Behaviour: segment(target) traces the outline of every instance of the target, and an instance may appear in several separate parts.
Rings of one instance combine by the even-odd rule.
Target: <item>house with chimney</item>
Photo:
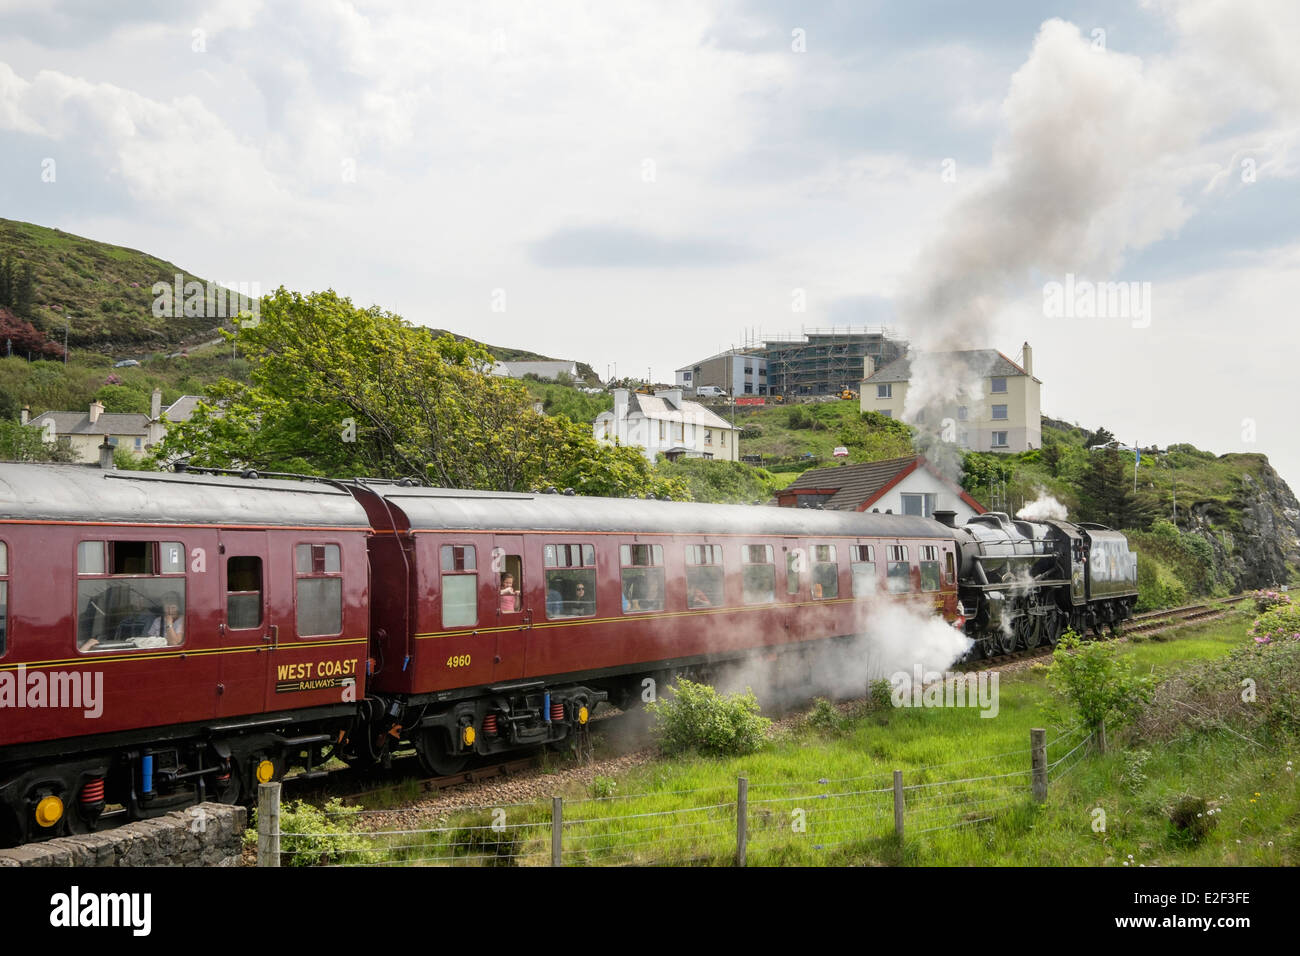
[[[698,402],[684,400],[682,388],[656,390],[653,395],[631,392],[626,389],[614,389],[615,409],[599,414],[593,422],[593,434],[598,440],[637,447],[649,461],[654,462],[661,452],[671,461],[684,456],[738,461],[739,429]]]
[[[44,440],[51,445],[66,437],[79,463],[96,463],[100,461],[100,448],[106,443],[116,449],[123,449],[136,458],[144,458],[166,436],[167,425],[187,421],[202,396],[183,396],[170,406],[163,408],[161,389],[154,388],[151,398],[151,413],[108,413],[100,401],[92,401],[87,412],[71,411],[48,411],[31,418],[27,406],[21,410],[21,423],[42,430]]]
[[[1026,341],[1019,364],[995,349],[982,349],[946,352],[910,353],[876,369],[870,356],[866,357],[860,397],[861,410],[901,419],[948,442],[973,451],[1011,453],[1041,447],[1041,381],[1033,375],[1033,353]],[[938,391],[959,395],[955,399],[926,407],[907,407],[909,388],[914,387],[918,363],[922,363],[929,374],[943,377]]]
[[[956,525],[962,525],[973,516],[988,510],[944,474],[922,454],[872,462],[840,465],[806,471],[776,495],[777,505],[784,507],[802,507],[834,510],[887,513],[931,517],[943,512],[954,513]]]

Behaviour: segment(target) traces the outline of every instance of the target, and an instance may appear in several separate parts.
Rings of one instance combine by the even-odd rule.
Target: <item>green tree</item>
[[[1092,732],[1116,728],[1129,722],[1151,698],[1154,681],[1150,676],[1133,673],[1128,661],[1118,656],[1114,645],[1107,642],[1084,642],[1072,631],[1067,631],[1060,639],[1048,672],[1049,681],[1070,703],[1083,724]]]
[[[448,336],[436,337],[377,307],[362,309],[331,291],[305,295],[280,288],[261,302],[259,321],[241,320],[234,338],[250,365],[248,384],[224,379],[207,391],[213,402],[201,405],[190,420],[172,429],[159,450],[160,457],[190,456],[196,465],[291,471],[325,475],[416,476],[437,486],[507,490],[553,485],[586,494],[687,497],[683,484],[659,477],[638,450],[598,443],[587,425],[537,413],[523,384],[488,374],[493,358],[480,347]]]
[[[1080,513],[1082,520],[1104,524],[1117,529],[1131,528],[1140,529],[1148,526],[1156,510],[1146,493],[1134,491],[1131,470],[1131,458],[1127,455],[1122,456],[1117,449],[1111,448],[1092,452],[1080,484]]]
[[[68,439],[64,438],[53,444],[44,442],[42,430],[31,426],[25,426],[13,421],[0,421],[0,460],[26,462],[70,462],[76,460]]]
[[[911,429],[903,422],[872,412],[862,413],[859,418],[844,425],[839,432],[838,441],[850,451],[850,460],[854,462],[872,462],[911,455],[915,451]]]

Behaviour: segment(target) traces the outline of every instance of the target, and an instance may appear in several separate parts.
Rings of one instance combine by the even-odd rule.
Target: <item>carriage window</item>
[[[911,582],[910,565],[908,561],[908,548],[904,546],[890,545],[888,549],[889,560],[887,564],[887,582],[889,593],[905,593],[912,589]]]
[[[443,628],[470,626],[477,624],[477,597],[476,548],[471,545],[442,545],[441,550],[441,579],[442,623]]]
[[[724,577],[722,547],[718,545],[687,545],[686,551],[687,608],[721,607],[724,603]]]
[[[296,624],[298,637],[336,635],[342,632],[342,603],[341,548],[336,544],[298,544],[296,548]]]
[[[5,656],[7,645],[7,605],[8,571],[7,544],[0,540],[0,657]]]
[[[184,643],[186,587],[183,546],[176,542],[128,541],[84,541],[78,543],[77,626],[76,642],[79,652],[88,653],[177,646]]]
[[[868,596],[875,593],[877,589],[876,567],[874,561],[874,547],[870,545],[852,545],[851,552],[852,588],[854,597]]]
[[[523,612],[522,587],[523,582],[522,569],[522,557],[518,555],[508,555],[498,548],[493,552],[493,568],[498,569],[498,608],[500,613],[510,614]]]
[[[800,572],[806,565],[806,558],[802,549],[795,549],[786,553],[787,573],[787,594],[796,595],[800,589]]]
[[[941,581],[938,546],[927,546],[920,547],[921,556],[920,567],[921,591],[935,591],[941,588]]]
[[[817,599],[826,599],[838,597],[838,566],[835,546],[825,545],[815,545],[812,549],[812,598]]]
[[[623,612],[663,611],[664,606],[664,587],[663,550],[661,545],[620,545],[620,553]]]
[[[254,556],[230,557],[227,562],[227,626],[234,631],[259,627],[262,623],[263,591],[262,558]]]
[[[775,599],[775,566],[772,545],[744,545],[742,549],[742,568],[743,600],[746,605],[772,603]]]
[[[946,555],[947,573],[948,583],[951,584],[955,583],[955,562],[953,552],[948,552]]]
[[[544,562],[547,593],[546,600],[546,614],[549,619],[582,617],[594,615],[596,611],[596,575],[593,545],[571,544],[549,544],[544,547]]]

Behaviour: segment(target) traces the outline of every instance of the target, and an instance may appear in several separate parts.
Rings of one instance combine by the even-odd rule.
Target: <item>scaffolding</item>
[[[892,330],[886,326],[857,328],[847,327],[819,328],[804,328],[797,334],[790,333],[764,336],[762,350],[767,362],[769,392],[790,397],[832,395],[845,387],[856,388],[863,377],[864,359],[870,355],[877,369],[907,353],[907,343],[892,337]]]

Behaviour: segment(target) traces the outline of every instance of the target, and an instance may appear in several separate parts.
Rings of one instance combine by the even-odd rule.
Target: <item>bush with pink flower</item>
[[[1300,641],[1300,608],[1287,601],[1275,604],[1257,617],[1248,632],[1257,644],[1270,644],[1285,641]]]
[[[1279,605],[1291,605],[1291,600],[1289,594],[1273,590],[1258,590],[1252,593],[1257,612],[1261,614]]]

